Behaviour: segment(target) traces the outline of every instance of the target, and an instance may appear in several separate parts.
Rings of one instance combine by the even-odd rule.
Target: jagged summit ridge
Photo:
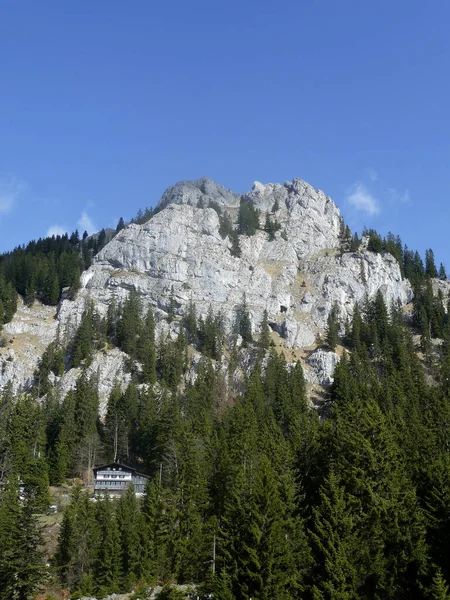
[[[67,314],[80,314],[85,301],[89,296],[97,303],[99,311],[105,314],[109,300],[114,295],[120,303],[132,287],[140,293],[145,303],[151,304],[161,321],[166,315],[171,294],[178,315],[182,316],[189,302],[194,301],[200,314],[206,315],[210,305],[215,313],[221,311],[229,328],[232,324],[236,308],[245,294],[254,330],[258,330],[264,309],[268,311],[273,328],[280,332],[290,346],[305,347],[314,345],[316,336],[324,327],[334,301],[341,303],[343,319],[351,314],[355,302],[361,301],[366,294],[371,298],[380,288],[390,305],[393,301],[408,302],[411,296],[410,284],[402,280],[398,264],[389,256],[377,256],[369,252],[340,255],[339,250],[340,211],[328,196],[298,178],[284,184],[262,184],[256,181],[249,193],[238,195],[204,177],[193,182],[181,182],[165,191],[159,205],[160,211],[144,225],[131,224],[123,230],[98,254],[92,267],[82,275],[82,288],[75,303],[67,301],[60,311],[60,319],[67,320]],[[240,236],[242,255],[238,259],[230,253],[231,241],[219,235],[219,217],[209,202],[219,204],[236,221],[240,200],[253,203],[261,212],[261,223],[267,211],[282,227],[272,242],[261,228],[253,237]],[[365,282],[361,281],[361,269],[365,269]]]
[[[170,204],[188,204],[196,207],[200,203],[207,207],[211,202],[216,202],[221,206],[238,207],[240,200],[240,195],[232,192],[221,185],[216,183],[207,177],[203,177],[196,180],[179,182],[165,191],[157,205],[158,209],[164,209]]]
[[[340,305],[342,323],[352,315],[355,302],[362,303],[366,297],[373,298],[380,289],[389,307],[395,303],[406,304],[412,299],[411,285],[401,275],[399,265],[391,255],[370,252],[363,248],[357,253],[342,252],[340,236],[341,221],[339,209],[329,197],[300,179],[282,184],[255,182],[251,190],[244,194],[236,194],[205,178],[195,181],[178,183],[163,194],[156,214],[143,225],[130,224],[122,230],[99,252],[90,268],[81,275],[81,288],[74,300],[63,300],[58,307],[56,321],[37,344],[19,346],[14,355],[2,356],[4,377],[14,380],[15,389],[31,384],[34,371],[47,344],[60,332],[66,341],[75,334],[87,302],[92,300],[98,313],[105,317],[112,298],[120,305],[134,288],[141,296],[143,307],[152,306],[155,314],[158,335],[175,334],[191,300],[195,303],[198,316],[205,317],[209,310],[222,314],[226,329],[230,331],[236,316],[236,310],[245,297],[253,331],[258,334],[264,311],[268,312],[270,327],[281,335],[283,345],[312,351],[324,333],[328,317],[335,301]],[[260,227],[253,236],[238,235],[242,255],[238,258],[232,254],[232,240],[219,234],[220,222],[217,206],[228,213],[235,227],[241,202],[250,202],[261,211]],[[125,354],[112,352],[94,358],[93,364],[99,373],[116,373],[120,380],[126,381]],[[263,227],[266,213],[281,226],[272,242]],[[69,370],[60,381],[62,393],[73,387],[77,373]],[[23,318],[19,312],[7,330],[13,332],[21,330]],[[171,302],[175,309],[176,319],[169,325],[167,318]],[[101,393],[103,405],[113,382],[112,378]],[[36,325],[38,331],[48,326],[40,321]]]

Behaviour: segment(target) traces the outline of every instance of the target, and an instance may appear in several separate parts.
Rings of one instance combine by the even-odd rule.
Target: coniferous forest
[[[424,261],[394,238],[384,239],[370,231],[371,251],[391,251],[414,286],[415,296],[411,315],[398,307],[388,310],[381,294],[355,308],[352,322],[340,323],[338,306],[330,315],[324,346],[338,349],[342,357],[336,369],[332,387],[318,410],[310,407],[301,363],[287,363],[281,348],[275,346],[265,317],[258,335],[252,335],[245,298],[236,311],[235,332],[226,336],[220,313],[200,317],[193,302],[180,322],[178,337],[155,339],[154,314],[142,307],[138,294],[132,290],[122,305],[112,302],[104,319],[88,304],[75,338],[68,344],[52,342],[43,356],[32,393],[16,396],[9,385],[2,391],[0,401],[0,600],[25,600],[44,588],[56,597],[65,589],[71,598],[105,595],[158,584],[195,583],[199,595],[212,593],[215,600],[303,599],[307,600],[398,599],[442,600],[450,598],[450,314],[441,295],[433,295],[431,277],[446,277],[442,267],[438,273],[431,250]],[[86,266],[79,240],[52,241],[47,253],[37,244],[3,257],[1,290],[30,295],[54,288],[55,303],[57,285],[50,282],[62,261],[71,264],[76,275]],[[117,460],[149,475],[143,499],[137,499],[132,487],[118,500],[107,497],[93,503],[83,484],[94,466]],[[95,352],[116,346],[128,354],[131,382],[125,390],[116,385],[110,395],[104,418],[99,420],[98,382],[85,374]],[[49,486],[66,486],[71,497],[63,512],[55,544],[50,554],[44,542],[43,518],[51,501]],[[76,385],[61,401],[52,380],[72,366],[81,369]],[[40,274],[34,282],[25,273],[35,259],[42,266],[29,271]],[[345,251],[356,251],[354,238],[344,236]],[[58,286],[72,284],[58,276]],[[177,594],[166,587],[167,599]],[[220,367],[225,354],[228,368]]]

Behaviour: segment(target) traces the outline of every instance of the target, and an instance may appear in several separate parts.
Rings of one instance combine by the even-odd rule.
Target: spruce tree
[[[438,276],[438,272],[436,268],[433,250],[431,248],[426,250],[425,255],[425,274],[432,278],[437,278]]]
[[[101,540],[99,524],[96,517],[96,506],[90,500],[88,494],[83,492],[79,489],[75,489],[72,496],[71,503],[66,510],[72,514],[67,518],[72,520],[71,526],[66,526],[61,532],[68,536],[67,542],[71,553],[67,556],[62,547],[63,539],[60,535],[59,544],[60,553],[68,561],[67,580],[70,590],[81,595],[92,595],[97,587],[95,578],[96,568]]]
[[[197,321],[196,306],[192,299],[191,299],[185,314],[182,320],[183,327],[185,328],[186,332],[187,339],[189,343],[195,345],[197,341]]]
[[[264,311],[260,329],[260,336],[258,342],[258,344],[261,350],[266,350],[269,348],[271,340],[269,324],[268,323],[268,314],[266,308]]]
[[[49,490],[48,467],[45,458],[45,423],[42,409],[38,402],[28,394],[18,399],[14,407],[9,424],[7,436],[8,440],[7,444],[11,459],[13,472],[21,481],[24,487],[25,496],[32,507],[41,510],[47,508],[49,503]]]
[[[31,505],[21,498],[18,478],[11,477],[2,491],[0,497],[0,600],[29,600],[35,593],[44,579],[45,569],[42,551],[42,539],[36,519],[33,514]]]
[[[167,312],[167,319],[170,324],[175,318],[175,305],[174,292],[174,288],[172,284],[171,288],[168,305]]]
[[[113,295],[108,305],[107,314],[107,329],[106,333],[109,340],[114,344],[117,342],[118,326],[118,310],[115,295]]]
[[[339,343],[339,326],[340,328],[339,316],[340,312],[339,305],[335,302],[328,316],[327,321],[326,341],[329,348],[334,351],[336,347]]]
[[[254,207],[253,203],[249,202],[241,201],[239,209],[238,220],[238,230],[239,234],[243,234],[249,236],[254,235],[259,226],[259,211]]]
[[[251,323],[245,294],[244,294],[242,302],[236,309],[236,313],[235,328],[236,332],[242,337],[244,348],[253,341]]]
[[[134,486],[131,484],[125,493],[120,499],[117,506],[117,519],[120,537],[122,544],[122,569],[125,585],[130,586],[140,579],[143,566],[143,557],[141,553],[141,535],[143,531],[143,523],[142,518],[136,498]]]
[[[450,598],[449,588],[439,569],[437,569],[432,581],[432,583],[427,593],[426,597],[430,600],[449,600]]]
[[[106,413],[103,433],[107,456],[109,461],[116,462],[123,460],[128,452],[128,435],[126,405],[119,385],[116,381],[109,396]]]
[[[92,360],[94,348],[94,307],[92,302],[89,302],[84,312],[79,326],[77,330],[73,344],[72,355],[72,367],[79,367],[83,361],[88,366]]]
[[[230,234],[231,245],[230,252],[233,257],[240,258],[242,253],[239,238],[238,232],[236,230],[232,230],[234,231]]]
[[[133,288],[129,294],[122,307],[118,326],[117,335],[119,344],[122,350],[128,354],[134,359],[137,353],[138,341],[139,335],[142,329],[142,322],[141,315],[142,309],[140,297]]]
[[[227,210],[223,210],[225,211],[219,216],[219,233],[223,240],[227,237],[231,237],[233,232],[233,225],[231,219]]]
[[[101,595],[121,592],[121,570],[122,566],[121,559],[121,542],[113,505],[111,500],[107,496],[97,504],[97,520],[99,524],[99,530],[100,540],[95,579],[97,588]]]
[[[142,364],[142,376],[145,383],[152,385],[156,382],[156,359],[155,336],[155,326],[152,308],[150,306],[142,323],[142,329],[139,336],[138,345],[138,357]]]
[[[351,497],[347,497],[344,489],[335,473],[331,471],[321,487],[319,493],[320,500],[318,506],[314,508],[311,528],[309,532],[315,563],[313,570],[312,596],[315,600],[336,599],[349,600],[358,597],[358,574],[356,566],[361,560],[360,556],[363,549],[358,541],[356,524],[347,503],[352,501]]]

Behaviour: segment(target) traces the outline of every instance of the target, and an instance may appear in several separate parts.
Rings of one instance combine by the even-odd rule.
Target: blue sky
[[[448,233],[450,210],[450,35],[450,4],[446,1],[254,0],[152,2],[147,0],[117,1],[3,0],[0,4],[0,251],[45,235],[51,228],[94,229],[113,225],[119,217],[132,218],[139,207],[154,206],[166,188],[177,181],[206,175],[237,192],[249,190],[254,180],[280,182],[300,176],[335,199],[351,228],[359,230],[365,225],[400,234],[411,249],[434,248],[436,259],[450,267]]]

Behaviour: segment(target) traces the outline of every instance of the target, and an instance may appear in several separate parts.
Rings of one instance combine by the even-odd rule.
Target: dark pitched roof
[[[135,469],[131,467],[117,462],[107,464],[103,465],[93,468],[94,473],[100,470],[125,470],[133,473],[133,475],[136,471]]]
[[[145,474],[139,472],[134,468],[124,464],[117,462],[110,463],[92,468],[95,474],[99,471],[104,470],[113,470],[118,471],[120,470],[130,472],[135,476],[136,475],[142,476],[148,478],[149,476]]]

